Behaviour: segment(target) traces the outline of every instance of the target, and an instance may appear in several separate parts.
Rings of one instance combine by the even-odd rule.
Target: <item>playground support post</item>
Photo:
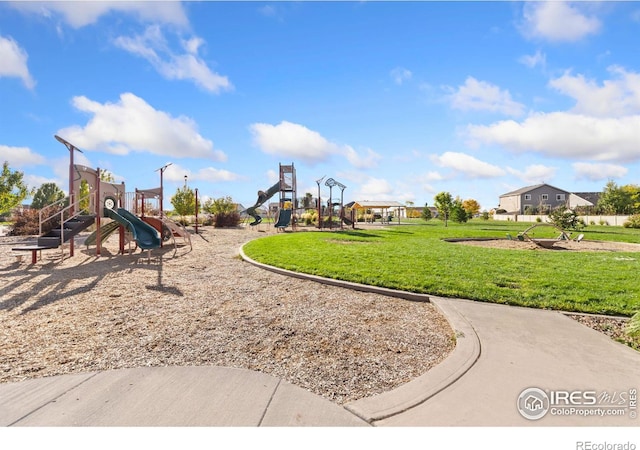
[[[67,147],[70,153],[69,178],[69,207],[70,205],[69,213],[71,217],[74,213],[74,191],[73,186],[74,164],[74,151],[78,151],[83,154],[82,150],[81,150],[62,138],[57,135],[54,135],[55,139]],[[74,256],[74,240],[72,237],[70,240],[70,257]],[[61,248],[63,245],[63,238],[61,235]]]
[[[160,171],[160,217],[161,221],[164,217],[163,210],[163,203],[164,199],[163,192],[163,174],[166,169],[173,164],[170,162],[155,171]],[[162,249],[163,244],[163,240],[161,238],[160,245]]]
[[[101,236],[100,232],[101,222],[101,216],[102,212],[100,210],[100,168],[97,168],[96,177],[96,195],[94,201],[94,209],[96,216],[95,222],[96,224],[96,255],[100,257],[101,251]]]
[[[322,220],[321,207],[322,209],[321,202],[321,198],[320,185],[321,183],[324,179],[326,175],[315,181],[317,182],[318,188],[318,198],[317,202],[318,214],[318,228],[322,230]]]
[[[199,211],[198,202],[198,188],[195,188],[195,234],[198,234],[198,209]]]

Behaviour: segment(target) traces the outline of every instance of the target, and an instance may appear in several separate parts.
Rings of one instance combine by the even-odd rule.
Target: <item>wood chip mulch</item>
[[[295,279],[265,271],[239,259],[238,250],[243,243],[265,234],[251,229],[215,229],[208,226],[192,236],[193,250],[183,244],[175,250],[172,244],[151,252],[150,260],[139,250],[131,255],[118,255],[118,236],[107,239],[101,257],[95,256],[95,247],[85,249],[82,236],[77,238],[74,257],[61,260],[60,250],[43,251],[43,260],[32,266],[30,252],[19,263],[11,247],[34,239],[0,236],[0,383],[54,375],[145,366],[215,365],[251,369],[276,376],[340,404],[393,389],[425,373],[448,356],[454,347],[453,333],[447,321],[431,303],[414,302]]]

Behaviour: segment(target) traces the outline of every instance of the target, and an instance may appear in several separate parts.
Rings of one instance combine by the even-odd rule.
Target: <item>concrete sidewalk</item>
[[[457,334],[457,347],[445,361],[422,376],[394,390],[340,406],[269,375],[246,370],[220,367],[148,367],[50,377],[0,385],[0,425],[9,426],[364,426],[379,426],[638,426],[637,411],[631,405],[631,398],[640,386],[640,353],[633,350],[556,312],[432,297],[432,301],[446,314]],[[526,389],[535,387],[545,391],[595,392],[599,404],[579,409],[584,412],[596,408],[625,412],[620,416],[582,416],[575,412],[565,415],[553,415],[552,407],[540,420],[530,420],[521,415],[517,407],[519,395]],[[589,397],[578,397],[573,400],[588,403]]]
[[[476,332],[480,343],[480,356],[464,375],[448,387],[417,406],[392,416],[373,422],[378,426],[588,426],[639,426],[638,406],[632,405],[640,387],[640,353],[557,312],[461,300],[431,298],[447,315],[458,314],[466,319]],[[564,400],[548,405],[548,412],[536,421],[525,417],[518,411],[518,397],[527,388],[538,388],[548,394],[552,391],[568,391],[573,394],[573,400]],[[364,399],[355,404],[359,408],[365,408],[370,399]],[[619,413],[623,415],[596,415],[600,409],[604,414]],[[466,337],[457,341],[465,346]],[[595,396],[597,400],[592,406],[591,396]]]
[[[270,426],[367,426],[368,424],[334,403],[271,376],[247,370],[211,366],[207,367],[147,367],[50,377],[0,385],[0,426],[177,426],[181,427]]]

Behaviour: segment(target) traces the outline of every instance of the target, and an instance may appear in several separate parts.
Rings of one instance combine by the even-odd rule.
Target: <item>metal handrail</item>
[[[94,200],[95,192],[91,192],[88,194],[79,198],[77,202],[72,201],[75,195],[73,194],[44,207],[39,212],[39,235],[42,235],[42,224],[58,216],[60,217],[61,243],[63,242],[64,222],[65,222],[64,217],[65,212],[69,211],[73,208],[77,208],[78,212],[75,213],[67,219],[71,219],[80,216],[82,212],[80,209],[80,203],[86,199],[89,199],[90,205],[93,198]],[[68,198],[70,204],[57,212],[43,219],[42,218],[44,212],[54,206],[66,202]]]

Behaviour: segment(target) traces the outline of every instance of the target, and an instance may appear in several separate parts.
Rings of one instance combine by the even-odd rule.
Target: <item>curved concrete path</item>
[[[633,398],[640,390],[640,353],[603,335],[558,312],[460,300],[431,298],[433,302],[450,314],[453,310],[466,319],[476,332],[480,343],[480,356],[470,369],[453,384],[415,407],[396,415],[374,422],[379,426],[586,426],[640,426],[640,420],[637,416],[640,406],[633,404]],[[538,388],[548,394],[552,391],[560,393],[559,401],[548,406],[546,415],[534,421],[522,416],[518,410],[518,397],[527,388]],[[573,399],[563,399],[567,391],[573,395]],[[591,396],[598,400],[592,405]],[[623,415],[609,415],[612,411]]]
[[[561,313],[461,300],[430,297],[431,301],[442,310],[451,323],[457,337],[456,349],[445,361],[420,377],[392,391],[341,406],[271,376],[246,370],[220,367],[148,367],[52,377],[0,385],[0,425],[9,426],[365,426],[529,426],[639,426],[638,406],[633,406],[632,398],[640,388],[640,353],[576,322]],[[552,408],[539,420],[526,419],[518,410],[518,397],[527,388],[572,393],[572,401],[589,403],[592,395],[596,395],[598,404]],[[593,412],[599,410],[624,412],[618,416],[579,415],[576,410]],[[570,413],[555,416],[553,409]]]

